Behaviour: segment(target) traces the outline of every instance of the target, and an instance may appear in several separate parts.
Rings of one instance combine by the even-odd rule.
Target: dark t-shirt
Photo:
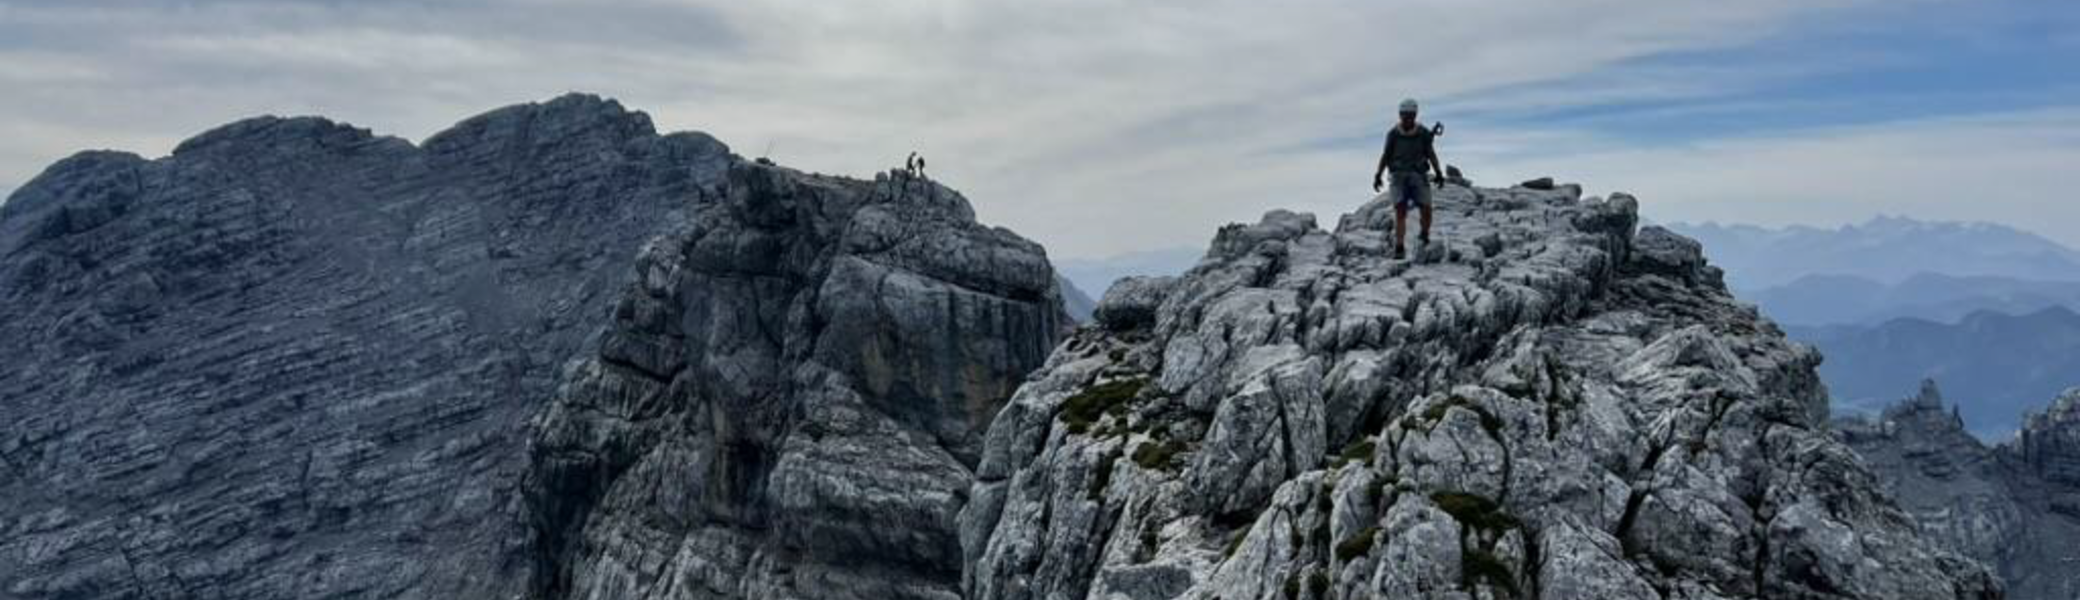
[[[1393,173],[1412,172],[1421,173],[1429,168],[1429,158],[1434,155],[1433,143],[1434,137],[1431,129],[1419,126],[1412,132],[1404,132],[1400,124],[1395,124],[1388,133],[1384,153],[1389,171]]]

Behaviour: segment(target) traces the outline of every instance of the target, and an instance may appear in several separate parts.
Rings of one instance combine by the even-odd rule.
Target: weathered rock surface
[[[651,243],[637,262],[638,281],[624,294],[595,357],[576,367],[569,385],[541,420],[527,492],[546,537],[544,571],[552,598],[958,598],[959,561],[955,518],[965,501],[984,426],[1069,327],[1052,271],[1041,248],[1006,231],[977,225],[967,201],[944,187],[897,172],[869,182],[802,176],[781,169],[746,164],[732,168],[724,196],[695,210],[683,227]]]
[[[600,98],[574,95],[474,117],[417,145],[318,118],[259,118],[234,123],[186,141],[164,159],[91,151],[60,162],[16,192],[0,214],[0,426],[0,598],[382,598],[511,596],[508,555],[525,541],[515,484],[525,464],[523,423],[552,396],[560,368],[599,327],[636,248],[662,224],[683,218],[696,189],[717,180],[733,158],[722,144],[703,134],[657,135],[647,117]]]
[[[2080,388],[2067,389],[2045,412],[2026,415],[2019,435],[2017,452],[2022,460],[2035,472],[2049,482],[2080,490]]]
[[[959,579],[954,517],[965,496],[982,426],[1055,342],[1062,324],[1054,276],[1040,248],[1005,231],[977,226],[965,199],[934,183],[898,178],[865,183],[749,164],[703,133],[656,134],[647,116],[595,97],[575,95],[476,116],[417,145],[316,118],[245,120],[193,138],[165,159],[92,151],[56,164],[0,208],[0,417],[0,598],[508,598],[635,591],[680,597],[947,597]]]
[[[1065,342],[993,422],[961,524],[965,591],[976,600],[1058,599],[1586,598],[1995,598],[2000,586],[1983,566],[1928,542],[1828,426],[1825,394],[1813,371],[1819,358],[1731,297],[1695,243],[1656,227],[1638,229],[1633,198],[1579,199],[1576,186],[1498,190],[1451,186],[1438,190],[1438,241],[1404,261],[1386,261],[1391,210],[1378,199],[1324,231],[1311,215],[1274,211],[1255,224],[1224,227],[1201,265],[1175,281],[1116,286],[1099,305],[1097,321]]]
[[[1375,200],[1326,231],[1309,215],[1280,211],[1221,231],[1203,262],[1184,277],[1125,280],[1092,309],[1095,323],[1066,338],[1061,290],[1041,248],[1007,231],[980,226],[958,193],[899,172],[860,182],[739,160],[704,134],[657,135],[647,117],[593,96],[571,96],[475,117],[418,145],[315,118],[246,120],[194,138],[162,160],[98,151],[61,161],[0,209],[0,513],[0,598],[1132,598],[1994,598],[2000,590],[1986,568],[1928,540],[1828,426],[1813,353],[1731,298],[1696,242],[1638,222],[1632,197],[1580,200],[1578,185],[1440,189],[1438,239],[1406,261],[1386,261],[1390,206]],[[2074,475],[2073,399],[2033,423],[2010,464],[2054,486]],[[1976,555],[2004,530],[1968,524],[1932,534]],[[1970,474],[1969,459],[1934,469]]]
[[[1990,448],[1968,433],[1955,405],[1946,407],[1933,381],[1924,383],[1921,393],[1890,407],[1875,419],[1852,417],[1836,421],[1841,437],[1865,458],[1888,490],[1933,539],[1996,568],[2013,600],[2063,600],[2080,597],[2080,574],[2073,570],[2080,562],[2080,482],[2064,478],[2072,473],[2064,468],[2080,457],[2080,409],[2080,388],[2066,393],[2045,413],[2029,416],[2021,437],[2012,443]]]

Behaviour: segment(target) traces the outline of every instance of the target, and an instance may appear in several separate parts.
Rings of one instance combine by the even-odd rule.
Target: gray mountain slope
[[[672,433],[695,427],[687,413],[583,395],[597,379],[646,367],[671,378],[661,340],[699,340],[681,387],[733,403],[714,437],[791,477],[779,505],[745,509],[743,488],[673,487],[695,505],[643,506],[725,520],[771,511],[817,519],[782,522],[793,535],[827,536],[853,525],[856,544],[955,555],[950,523],[976,451],[971,435],[1050,346],[1061,321],[1052,272],[1037,245],[975,224],[964,200],[937,184],[848,181],[742,162],[705,134],[657,135],[646,116],[592,96],[575,95],[476,116],[417,145],[316,118],[245,120],[191,139],[163,159],[90,151],[53,166],[0,210],[0,383],[0,598],[505,598],[550,596],[600,570],[580,538],[590,512],[620,512],[623,486],[593,490],[566,477],[619,475],[582,469],[654,449],[632,431],[610,430],[613,451],[573,458],[616,415]],[[886,562],[844,560],[816,575],[924,589],[954,585],[954,563],[935,563],[918,578],[900,555]],[[867,441],[797,453],[802,438],[760,438],[771,431]],[[687,271],[662,270],[672,248],[721,252],[683,258]],[[666,306],[648,295],[667,283],[690,304]],[[886,476],[884,487],[805,487]],[[855,388],[868,405],[819,402]],[[672,457],[700,448],[696,439],[672,439]],[[940,536],[912,528],[921,519],[946,523]],[[862,470],[886,463],[914,469],[893,474]],[[724,394],[784,381],[794,388]]]
[[[1061,292],[1041,247],[981,224],[958,193],[896,172],[863,182],[738,160],[706,135],[656,135],[647,118],[592,96],[496,110],[415,145],[318,119],[252,119],[201,136],[162,160],[93,152],[59,163],[0,209],[0,445],[0,598],[1358,598],[1994,598],[1999,588],[1984,567],[1924,540],[1859,461],[1827,433],[1814,356],[1731,298],[1695,242],[1637,222],[1632,199],[1578,200],[1578,190],[1441,190],[1441,240],[1407,263],[1384,260],[1387,206],[1369,203],[1331,232],[1292,212],[1222,230],[1204,261],[1183,277],[1132,279],[1109,290],[1091,326],[1064,340]],[[2064,473],[2058,438],[2045,437],[2030,455]]]
[[[247,119],[190,139],[161,160],[95,151],[61,161],[16,193],[0,215],[0,338],[0,459],[0,558],[0,589],[12,597],[123,598],[444,597],[514,591],[504,551],[523,541],[514,484],[524,464],[523,420],[549,398],[560,366],[595,332],[637,246],[734,160],[716,140],[700,134],[656,135],[647,117],[593,96],[572,96],[490,112],[416,145],[317,118]]]
[[[2000,587],[1984,567],[1925,541],[1853,453],[1830,436],[1816,356],[1730,296],[1696,243],[1655,227],[1634,232],[1636,204],[1630,197],[1577,201],[1578,187],[1549,191],[1448,188],[1438,192],[1440,239],[1411,262],[1385,260],[1389,207],[1377,200],[1325,231],[1308,215],[1275,211],[1256,224],[1224,227],[1200,265],[1178,279],[1130,279],[1109,291],[1097,311],[1102,328],[1085,328],[1056,352],[991,425],[972,500],[961,515],[967,593],[978,600],[1065,598],[1200,599],[1443,598],[1995,598]]]
[[[1841,437],[1865,458],[1901,506],[1918,521],[1931,538],[1995,567],[2007,585],[2008,597],[2015,600],[2063,600],[2080,597],[2080,573],[2072,568],[2080,562],[2080,387],[2066,392],[2046,411],[2030,416],[2017,442],[1990,447],[1968,434],[1955,406],[1946,407],[1934,382],[1928,381],[1916,396],[1895,404],[1876,417],[1849,417],[1837,422]]]

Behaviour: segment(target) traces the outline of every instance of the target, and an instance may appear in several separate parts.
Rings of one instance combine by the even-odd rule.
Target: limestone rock
[[[2019,436],[2021,458],[2046,481],[2080,489],[2080,387],[2066,390],[2045,412],[2027,416]]]
[[[1006,231],[978,225],[966,200],[945,187],[898,171],[869,182],[803,175],[780,168],[742,163],[731,166],[718,197],[693,209],[681,226],[647,244],[595,355],[577,365],[562,392],[537,423],[530,473],[522,487],[541,537],[542,585],[551,598],[648,597],[928,599],[957,597],[960,548],[955,522],[980,452],[980,433],[1025,375],[1041,362],[1067,325],[1055,277],[1041,248]]]
[[[1927,398],[1877,424],[1830,430],[1815,355],[1730,296],[1698,244],[1656,228],[1638,229],[1638,201],[1622,194],[1584,199],[1577,185],[1438,189],[1436,239],[1408,261],[1388,261],[1392,206],[1378,198],[1324,229],[1313,215],[1280,210],[1219,231],[1201,264],[1182,277],[1127,281],[1107,293],[1092,326],[1068,331],[1058,281],[1038,245],[977,222],[965,197],[902,171],[867,181],[812,175],[737,157],[705,134],[656,134],[648,117],[595,97],[576,95],[489,112],[416,144],[314,117],[245,120],[190,139],[165,159],[88,152],[56,164],[0,208],[0,487],[0,596],[11,598],[814,598],[847,599],[1816,598],[1997,598],[2001,586],[1972,556],[1998,564],[2014,538],[2080,503],[2056,492],[2071,473],[2073,400],[2036,419],[2019,449],[1972,450]],[[1887,477],[1893,466],[1935,482],[2012,468],[2041,490],[1985,494],[1947,514]],[[1849,446],[1903,439],[1918,436],[1874,474]]]
[[[524,518],[515,485],[525,463],[525,419],[551,399],[560,368],[600,327],[638,246],[667,223],[684,217],[699,189],[717,182],[734,156],[703,133],[657,134],[646,116],[594,96],[572,95],[473,117],[419,145],[323,119],[262,117],[233,123],[188,140],[165,158],[92,151],[59,162],[15,193],[0,212],[0,386],[0,540],[0,596],[12,598],[411,598],[508,597],[524,592]]]
[[[1696,243],[1654,227],[1636,232],[1638,203],[1628,195],[1585,199],[1572,185],[1492,189],[1451,186],[1439,190],[1435,248],[1413,261],[1388,261],[1391,208],[1380,198],[1322,230],[1311,215],[1274,210],[1258,223],[1223,227],[1199,267],[1164,286],[1159,304],[1119,289],[1107,301],[1155,313],[1080,331],[1018,392],[990,427],[971,497],[960,517],[965,593],[976,600],[1078,598],[1192,599],[1467,598],[1995,598],[2001,587],[1985,567],[1928,541],[1825,422],[1827,400],[1813,369],[1819,359],[1730,295]]]
[[[1155,317],[1162,304],[1176,285],[1176,277],[1146,276],[1134,276],[1119,279],[1104,295],[1094,312],[1095,320],[1108,329],[1122,331],[1151,326],[1155,323]]]
[[[570,595],[692,597],[953,597],[960,568],[954,516],[965,500],[982,426],[1057,340],[1065,323],[1054,276],[1041,248],[1006,231],[977,225],[966,199],[939,185],[898,175],[863,182],[747,163],[704,133],[657,134],[647,116],[598,97],[573,95],[475,116],[417,145],[323,119],[259,117],[186,140],[165,159],[92,151],[55,164],[0,209],[0,424],[0,598],[544,598]]]

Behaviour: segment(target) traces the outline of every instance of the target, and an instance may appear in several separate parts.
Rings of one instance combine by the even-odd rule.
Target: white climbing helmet
[[[1406,113],[1414,113],[1418,112],[1418,104],[1416,100],[1412,98],[1402,100],[1399,106],[1399,112]]]

